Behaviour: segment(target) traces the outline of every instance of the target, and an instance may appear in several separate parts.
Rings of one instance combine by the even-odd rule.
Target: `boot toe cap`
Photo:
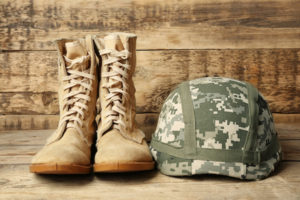
[[[35,155],[32,160],[32,164],[71,164],[86,165],[90,164],[90,160],[89,155],[88,155],[75,146],[73,146],[59,145],[58,143],[54,143],[46,146]]]
[[[112,131],[104,135],[97,144],[97,148],[98,150],[95,156],[95,163],[111,163],[142,162],[153,162],[152,157],[147,144],[144,139],[141,144],[132,141],[124,138],[123,136],[116,131]]]

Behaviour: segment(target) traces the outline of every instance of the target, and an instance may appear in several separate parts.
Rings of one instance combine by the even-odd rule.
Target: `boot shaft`
[[[144,133],[135,127],[135,89],[132,77],[136,66],[136,35],[125,33],[114,33],[102,38],[95,38],[95,43],[99,50],[102,59],[101,72],[101,77],[99,91],[100,98],[98,102],[101,108],[101,113],[99,109],[97,118],[98,120],[98,139],[106,132],[111,129],[116,129],[126,138],[134,141],[140,143],[144,137]]]
[[[93,137],[95,130],[94,120],[95,116],[95,108],[97,95],[98,81],[97,73],[98,75],[97,64],[93,43],[91,36],[86,36],[86,38],[77,40],[67,39],[61,39],[56,41],[56,44],[58,52],[58,75],[59,85],[58,94],[59,100],[60,120],[59,125],[56,131],[48,140],[48,144],[58,140],[68,131],[79,133],[89,146],[92,144]]]

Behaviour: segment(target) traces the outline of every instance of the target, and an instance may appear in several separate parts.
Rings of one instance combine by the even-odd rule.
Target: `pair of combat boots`
[[[51,135],[46,144],[34,157],[30,169],[31,172],[44,174],[83,174],[90,173],[93,167],[94,172],[120,172],[150,170],[154,168],[154,163],[143,133],[135,124],[135,89],[132,78],[135,69],[136,61],[136,35],[124,33],[112,33],[103,38],[99,38],[95,36],[87,36],[83,39],[74,40],[70,39],[62,39],[56,41],[59,57],[58,61],[59,79],[60,86],[58,91],[59,97],[60,120],[57,130]],[[93,145],[96,145],[97,149],[94,159],[92,157],[91,149],[93,149]],[[97,133],[97,141],[94,140]],[[91,159],[94,160],[93,166]]]

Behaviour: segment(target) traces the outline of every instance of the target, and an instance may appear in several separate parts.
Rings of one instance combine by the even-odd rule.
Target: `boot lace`
[[[90,55],[84,56],[74,59],[70,59],[65,56],[64,57],[67,62],[72,63],[66,67],[69,75],[65,76],[62,80],[68,82],[63,89],[71,92],[69,92],[64,95],[63,100],[64,104],[63,105],[63,109],[67,108],[68,111],[63,114],[61,118],[59,126],[66,122],[67,122],[67,128],[75,128],[83,138],[85,138],[81,128],[83,124],[83,120],[85,116],[85,113],[88,109],[87,102],[91,100],[89,94],[92,89],[92,81],[96,76],[89,74],[89,69],[83,71],[73,70],[72,68],[77,65],[80,65],[90,59]]]
[[[106,107],[112,104],[112,109],[107,112],[105,118],[107,122],[112,121],[115,129],[121,130],[121,126],[125,127],[125,124],[120,116],[120,115],[125,116],[126,109],[122,102],[123,97],[128,101],[128,85],[127,81],[128,75],[128,70],[131,68],[127,61],[130,55],[129,51],[125,50],[121,51],[118,51],[110,49],[105,49],[99,53],[101,56],[106,55],[107,59],[102,63],[108,67],[108,72],[102,72],[102,78],[108,78],[108,81],[102,86],[108,90],[108,94],[104,97],[107,101]],[[121,83],[121,88],[120,86]]]

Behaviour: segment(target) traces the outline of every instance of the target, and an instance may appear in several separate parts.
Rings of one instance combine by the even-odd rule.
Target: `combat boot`
[[[135,171],[150,170],[154,168],[154,163],[146,141],[144,133],[136,127],[135,120],[135,89],[132,77],[135,70],[136,62],[136,35],[124,33],[114,33],[102,38],[94,38],[97,47],[100,53],[102,59],[101,76],[99,91],[98,113],[97,120],[98,125],[97,132],[97,152],[95,156],[94,172],[120,172]]]
[[[77,40],[62,39],[56,41],[59,57],[58,62],[59,76],[59,92],[58,90],[59,100],[60,120],[57,130],[48,139],[46,144],[34,157],[29,170],[34,173],[49,174],[83,174],[88,173],[92,170],[91,159],[91,147],[96,130],[95,122],[96,106],[96,102],[98,90],[97,64],[92,37],[87,35],[86,38]]]

